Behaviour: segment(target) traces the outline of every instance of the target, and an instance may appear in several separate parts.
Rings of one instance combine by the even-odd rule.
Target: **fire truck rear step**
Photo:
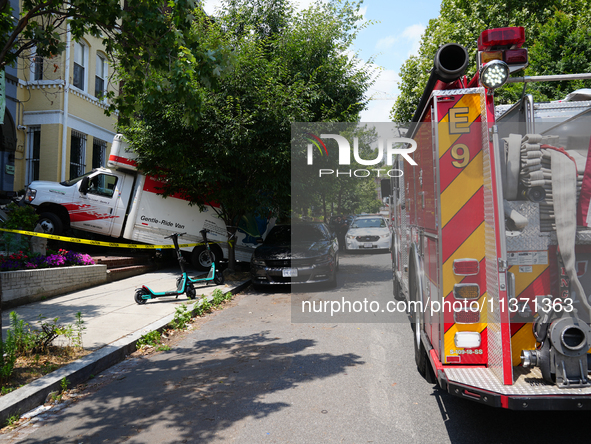
[[[445,373],[449,382],[456,383],[504,395],[527,396],[558,395],[591,395],[591,387],[581,388],[560,388],[555,385],[546,383],[543,378],[539,367],[528,369],[519,366],[513,367],[514,381],[514,385],[504,385],[500,383],[498,378],[490,368],[445,368]]]

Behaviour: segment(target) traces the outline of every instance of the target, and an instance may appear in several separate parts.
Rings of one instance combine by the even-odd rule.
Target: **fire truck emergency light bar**
[[[478,39],[478,51],[489,51],[509,49],[519,49],[525,42],[525,36],[524,27],[508,27],[504,28],[497,28],[483,31]]]

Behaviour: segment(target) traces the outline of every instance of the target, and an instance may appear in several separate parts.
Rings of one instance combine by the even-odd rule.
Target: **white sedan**
[[[348,230],[345,238],[346,250],[367,250],[390,249],[391,241],[391,232],[385,219],[380,216],[364,216],[355,218]]]

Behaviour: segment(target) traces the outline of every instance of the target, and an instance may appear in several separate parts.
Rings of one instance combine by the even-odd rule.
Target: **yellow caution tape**
[[[67,242],[92,245],[103,246],[118,248],[156,249],[171,249],[175,246],[170,244],[164,245],[129,244],[111,242],[106,242],[75,238],[35,232],[19,230],[15,230],[0,228],[1,231],[46,238],[54,240],[59,240]],[[205,242],[195,243],[179,244],[179,248],[186,247],[190,247],[194,246],[205,245]],[[216,244],[221,242],[215,242]]]

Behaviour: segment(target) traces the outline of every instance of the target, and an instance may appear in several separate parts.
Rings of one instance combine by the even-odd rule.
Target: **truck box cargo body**
[[[128,145],[118,134],[113,143],[106,168],[98,168],[80,177],[60,183],[37,181],[29,184],[25,200],[36,207],[42,224],[50,232],[59,233],[67,227],[127,240],[156,245],[165,245],[171,243],[164,238],[173,233],[185,232],[182,243],[197,243],[202,241],[200,230],[209,229],[208,239],[216,244],[211,248],[217,260],[227,256],[228,234],[224,222],[218,218],[212,206],[206,206],[202,212],[196,205],[192,206],[179,194],[163,198],[161,194],[161,183],[153,177],[143,175],[137,171],[134,152],[126,149]],[[237,260],[249,261],[256,244],[256,237],[264,237],[271,227],[267,220],[256,228],[261,232],[251,233],[239,229],[235,251]],[[181,248],[192,253],[192,262],[199,269],[208,269],[209,263],[203,246]]]
[[[414,168],[400,158],[396,165],[405,175],[392,181],[391,209],[394,226],[392,253],[394,298],[406,301],[414,334],[416,364],[420,373],[430,382],[436,382],[452,394],[490,405],[514,409],[591,409],[591,385],[588,360],[591,343],[591,309],[588,298],[591,293],[591,231],[589,222],[582,226],[581,204],[591,196],[591,161],[589,156],[591,137],[591,101],[535,104],[530,95],[514,106],[495,106],[492,86],[484,85],[481,69],[480,78],[468,83],[460,72],[455,79],[433,80],[409,133],[417,143]],[[450,63],[441,52],[435,65]],[[497,41],[495,51],[503,50],[501,42]]]

